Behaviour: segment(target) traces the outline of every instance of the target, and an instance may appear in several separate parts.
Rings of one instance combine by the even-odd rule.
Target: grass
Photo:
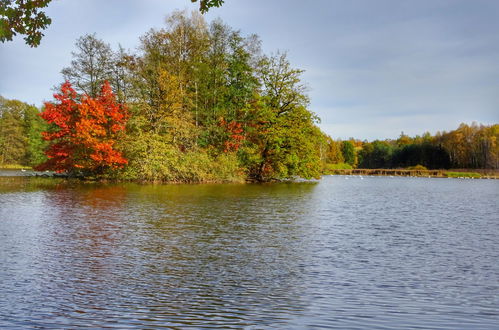
[[[328,175],[337,174],[336,171],[339,170],[348,170],[352,169],[352,166],[346,163],[339,163],[335,164],[325,164],[325,165],[322,172],[324,172],[321,174]]]
[[[338,163],[336,164],[326,164],[325,169],[325,170],[329,170],[346,169],[352,169],[352,166],[346,163]]]
[[[444,172],[444,175],[448,177],[455,178],[481,178],[481,176],[479,173],[473,172]]]
[[[29,166],[27,166],[16,164],[0,164],[0,169],[19,170],[23,169],[30,170],[33,168]]]

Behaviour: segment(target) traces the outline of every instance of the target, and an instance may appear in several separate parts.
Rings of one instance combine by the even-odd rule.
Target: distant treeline
[[[20,101],[6,99],[0,96],[0,165],[14,165],[34,166],[46,160],[44,153],[46,142],[42,140],[41,133],[48,127],[42,118],[38,116],[39,109],[33,106]]]
[[[455,130],[448,132],[439,132],[433,136],[427,132],[421,136],[410,137],[402,133],[398,139],[377,140],[370,142],[352,139],[345,141],[339,141],[329,140],[326,162],[330,164],[337,164],[346,163],[352,167],[372,169],[377,168],[403,168],[420,165],[430,169],[466,168],[473,169],[499,169],[499,125],[480,125],[476,123],[469,125],[463,123]]]

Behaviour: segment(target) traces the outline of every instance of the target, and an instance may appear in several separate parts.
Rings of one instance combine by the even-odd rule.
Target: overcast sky
[[[208,21],[218,17],[244,34],[257,33],[262,40],[264,52],[287,51],[293,66],[306,70],[303,77],[310,89],[311,109],[320,116],[323,131],[335,138],[381,139],[398,137],[402,131],[410,135],[454,129],[462,122],[499,123],[499,1],[495,0],[363,0],[227,0],[223,7],[212,9],[205,15]],[[52,87],[62,82],[61,69],[69,64],[75,40],[83,34],[96,32],[97,36],[115,47],[119,44],[133,51],[137,46],[139,37],[151,28],[161,28],[164,24],[164,17],[176,9],[196,9],[197,5],[185,0],[53,0],[46,11],[53,21],[38,48],[29,48],[19,36],[12,42],[0,44],[0,96],[17,99],[39,106],[52,98]]]

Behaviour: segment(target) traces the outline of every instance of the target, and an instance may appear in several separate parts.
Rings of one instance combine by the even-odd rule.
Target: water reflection
[[[451,180],[367,178],[360,180],[337,178],[325,178],[321,183],[257,185],[143,185],[127,184],[105,185],[30,178],[0,178],[0,327],[141,327],[244,327],[301,328],[305,327],[374,328],[422,328],[493,327],[497,322],[498,243],[497,206],[498,191],[496,182],[463,182]]]
[[[154,210],[154,217],[146,216],[136,229],[138,234],[149,244],[138,244],[133,264],[145,261],[141,268],[142,272],[124,280],[133,282],[136,276],[148,278],[148,283],[155,283],[152,287],[139,288],[140,295],[150,297],[151,301],[147,305],[156,316],[158,312],[182,324],[200,325],[204,324],[245,325],[258,321],[261,325],[267,322],[275,323],[280,313],[287,315],[292,311],[304,311],[304,304],[298,299],[302,294],[303,281],[301,277],[300,262],[304,257],[303,244],[295,241],[285,242],[287,237],[300,237],[299,213],[277,200],[268,197],[282,192],[281,198],[297,196],[295,192],[306,193],[313,189],[313,184],[299,187],[290,185],[273,187],[269,190],[261,186],[250,187],[241,185],[227,186],[198,186],[140,187],[132,205],[137,215]],[[283,231],[276,233],[273,229],[276,221],[283,224]],[[275,207],[273,215],[268,212],[273,202]],[[300,209],[303,203],[296,203],[295,207]]]
[[[71,319],[78,324],[100,321],[99,325],[129,324],[163,324],[167,321],[174,325],[223,325],[276,324],[280,317],[285,321],[290,313],[296,315],[305,309],[305,303],[298,298],[303,295],[303,266],[307,257],[307,244],[301,240],[301,216],[307,209],[307,197],[314,188],[315,184],[252,185],[154,186],[126,185],[103,186],[88,185],[41,187],[42,199],[40,204],[44,229],[40,234],[37,251],[44,251],[29,267],[35,270],[23,284],[32,301],[45,301],[42,311],[34,310],[35,318],[44,319],[43,325],[54,325],[58,318]],[[12,310],[11,323],[18,324],[16,319],[26,312]],[[32,191],[37,189],[31,185],[28,190]]]

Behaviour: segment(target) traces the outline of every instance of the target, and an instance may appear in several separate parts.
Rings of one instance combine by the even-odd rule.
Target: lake
[[[97,327],[138,328],[170,327],[279,328],[383,328],[498,329],[499,318],[499,180],[488,180],[329,176],[318,182],[268,184],[158,185],[67,183],[51,179],[18,177],[0,178],[0,328],[28,327],[55,328]]]

